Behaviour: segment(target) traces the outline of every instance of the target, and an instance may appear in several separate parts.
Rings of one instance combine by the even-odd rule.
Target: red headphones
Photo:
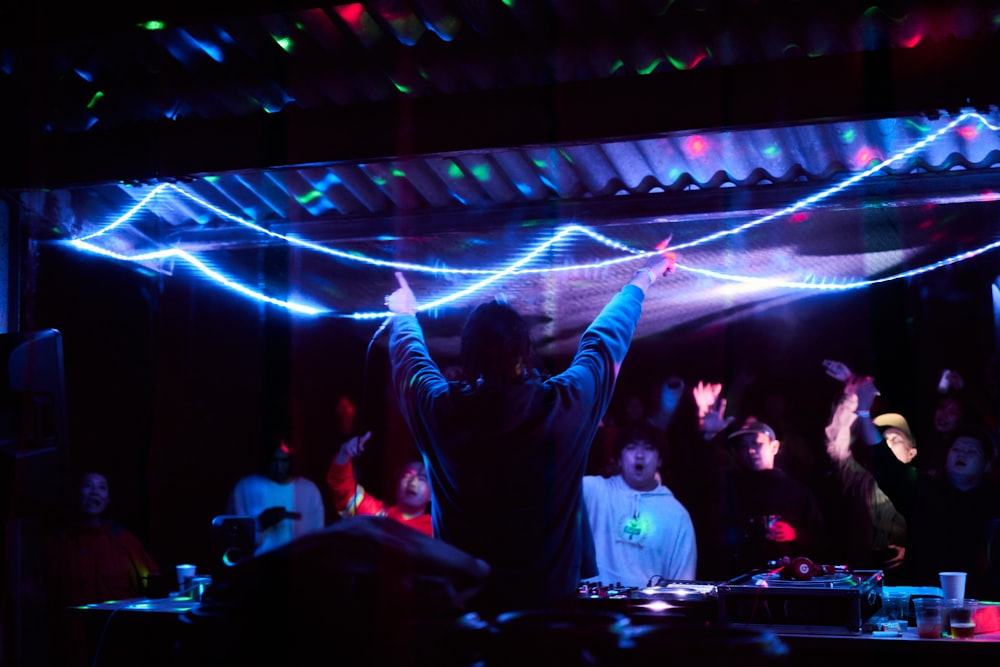
[[[817,564],[805,557],[797,557],[793,559],[788,557],[784,557],[779,561],[781,578],[802,581],[810,580],[814,577],[826,574],[834,574],[836,570],[835,566]]]

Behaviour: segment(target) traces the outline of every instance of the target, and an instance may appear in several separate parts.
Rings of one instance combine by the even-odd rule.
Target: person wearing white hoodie
[[[606,585],[642,588],[670,581],[693,581],[696,576],[697,550],[694,526],[687,509],[661,481],[659,471],[662,460],[660,446],[661,432],[647,424],[637,424],[619,434],[614,445],[619,472],[611,476],[589,475],[583,477],[583,493],[589,523],[593,536],[598,574],[585,580]]]

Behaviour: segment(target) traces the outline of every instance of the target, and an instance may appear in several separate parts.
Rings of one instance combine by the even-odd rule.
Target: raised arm
[[[856,419],[855,412],[858,408],[857,383],[853,372],[842,362],[831,360],[823,360],[822,364],[827,375],[843,383],[843,392],[834,405],[830,420],[825,428],[826,446],[827,451],[832,460],[842,463],[850,459],[851,429]]]
[[[728,427],[734,419],[732,416],[726,417],[725,413],[727,405],[727,399],[721,397],[722,384],[699,381],[691,391],[698,410],[699,429],[704,439],[709,440]]]
[[[359,514],[378,514],[383,508],[383,503],[366,492],[363,486],[357,483],[352,462],[353,458],[363,453],[365,445],[372,435],[369,431],[362,435],[353,437],[342,443],[327,472],[326,479],[335,510],[343,517],[353,516]]]

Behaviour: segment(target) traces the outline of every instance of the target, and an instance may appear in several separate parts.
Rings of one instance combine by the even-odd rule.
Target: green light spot
[[[376,185],[383,186],[387,183],[386,179],[379,177],[375,177],[374,176],[373,181]]]
[[[475,178],[481,182],[487,182],[491,177],[490,169],[488,165],[478,165],[472,169],[472,174]]]
[[[684,62],[678,59],[668,56],[668,60],[675,69],[680,70],[684,70],[685,66]]]
[[[612,64],[610,72],[612,74],[620,70],[624,65],[623,61],[619,59]]]
[[[912,120],[907,120],[906,124],[920,132],[925,133],[925,134],[931,131],[930,126],[926,125],[922,125]]]
[[[447,169],[449,178],[458,179],[464,178],[464,173],[461,168],[457,163],[452,162]]]
[[[773,144],[763,149],[763,154],[768,157],[773,158],[780,154],[780,148]]]
[[[853,142],[855,140],[856,134],[855,130],[851,129],[842,132],[842,138],[844,142],[849,143]]]
[[[308,193],[300,197],[295,198],[300,204],[305,205],[323,196],[318,190],[313,190]]]
[[[402,170],[398,168],[393,168],[391,172],[392,176],[399,178],[404,178],[406,175],[405,171]]]
[[[93,96],[86,106],[89,109],[93,109],[96,105],[99,100],[103,98],[104,94],[100,91],[97,91]]]
[[[291,39],[287,37],[281,38],[275,38],[276,43],[284,50],[287,52],[291,52],[293,45],[293,43]]]
[[[571,164],[575,163],[574,162],[574,161],[570,155],[564,150],[560,149],[559,152],[560,156],[566,161]]]
[[[404,85],[393,80],[393,84],[401,93],[408,93],[413,92],[411,88]]]
[[[514,0],[503,0],[503,4],[508,7],[513,7],[514,5]]]
[[[540,159],[534,159],[533,162],[536,167],[540,169],[546,169],[548,166],[547,161]]]
[[[662,61],[662,59],[656,59],[650,64],[644,68],[640,68],[637,72],[641,75],[647,75],[653,72],[658,66]]]
[[[156,31],[165,29],[166,25],[165,23],[160,21],[155,20],[151,20],[139,25],[146,30],[152,31]]]

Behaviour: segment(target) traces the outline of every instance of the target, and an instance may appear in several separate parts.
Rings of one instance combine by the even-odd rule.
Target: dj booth
[[[470,592],[480,588],[489,571],[482,562],[389,519],[359,517],[270,553],[247,560],[215,577],[200,601],[178,595],[85,606],[75,610],[86,623],[91,666],[209,667],[332,664],[369,665],[403,664],[421,667],[524,667],[535,664],[622,667],[730,663],[744,665],[842,666],[846,660],[884,658],[981,658],[995,661],[1000,654],[1000,605],[986,605],[992,613],[973,640],[918,639],[911,614],[907,628],[888,633],[878,621],[885,590],[881,571],[850,571],[839,567],[800,579],[772,571],[751,572],[727,581],[666,581],[643,590],[584,583],[568,605],[551,609],[512,609],[486,617],[465,608]],[[910,597],[941,594],[936,590],[913,589]]]
[[[582,586],[577,607],[546,610],[514,610],[485,619],[472,612],[445,619],[434,614],[359,630],[356,626],[290,628],[285,624],[254,626],[251,632],[214,606],[208,590],[203,601],[180,597],[132,600],[82,607],[77,611],[86,617],[94,666],[145,665],[156,667],[195,667],[276,664],[313,664],[307,657],[322,648],[322,663],[362,665],[401,664],[442,667],[502,667],[538,664],[638,667],[667,664],[680,665],[730,661],[742,665],[839,666],[848,660],[930,658],[995,659],[1000,656],[1000,631],[980,632],[974,640],[918,639],[912,618],[901,632],[885,632],[876,621],[882,598],[881,572],[848,572],[849,580],[806,585],[767,580],[767,573],[748,574],[728,582],[670,582],[643,590]]]

